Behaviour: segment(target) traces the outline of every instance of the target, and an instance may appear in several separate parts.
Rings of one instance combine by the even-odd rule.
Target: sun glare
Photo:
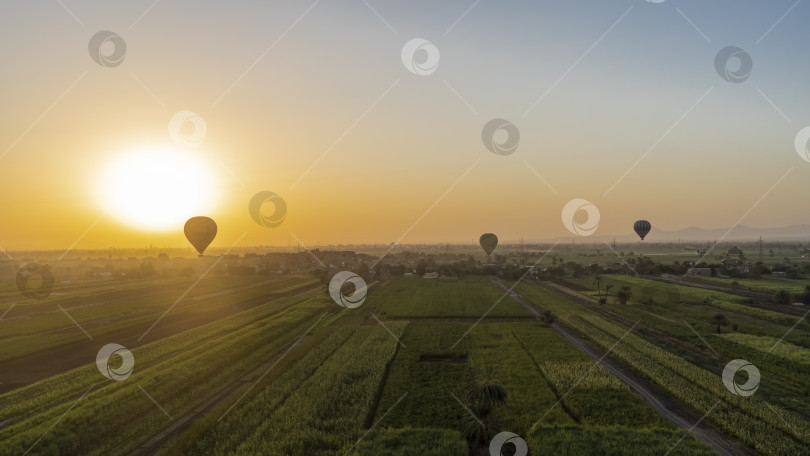
[[[215,196],[215,180],[214,175],[207,163],[197,153],[169,148],[145,148],[121,155],[115,159],[104,169],[100,187],[101,199],[106,211],[124,223],[144,229],[153,230],[182,229],[184,222],[192,216],[205,215],[213,208]]]

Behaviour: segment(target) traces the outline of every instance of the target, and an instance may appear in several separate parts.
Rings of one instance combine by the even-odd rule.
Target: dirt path
[[[713,426],[703,421],[696,425],[700,418],[674,400],[665,392],[655,386],[607,354],[601,349],[587,342],[576,334],[556,323],[550,326],[558,332],[580,350],[598,362],[625,383],[645,400],[662,415],[678,426],[691,432],[699,439],[705,442],[721,455],[728,456],[753,455],[752,451],[741,445],[735,440],[727,436]],[[509,291],[510,296],[520,303],[536,316],[540,316],[537,306],[515,291]],[[509,289],[500,279],[493,279],[493,283],[505,290]]]

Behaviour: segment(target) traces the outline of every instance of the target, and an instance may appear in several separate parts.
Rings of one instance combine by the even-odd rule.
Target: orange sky
[[[446,4],[423,20],[397,8],[382,13],[393,31],[362,5],[318,5],[285,34],[308,5],[284,1],[273,10],[267,5],[224,10],[208,4],[191,13],[177,6],[158,8],[132,26],[141,11],[94,11],[88,4],[74,6],[81,25],[55,4],[46,12],[17,5],[0,23],[4,36],[0,56],[8,64],[3,83],[0,140],[0,246],[10,249],[66,248],[81,238],[75,248],[186,245],[181,225],[155,232],[106,212],[103,182],[108,164],[127,152],[175,147],[198,157],[215,175],[208,213],[220,226],[214,247],[226,247],[246,233],[240,244],[286,244],[293,234],[307,244],[354,243],[421,242],[467,242],[485,232],[496,232],[501,239],[572,237],[560,220],[561,209],[570,199],[585,198],[600,207],[599,235],[626,234],[637,218],[648,218],[658,229],[673,230],[689,226],[728,227],[740,220],[753,227],[810,223],[805,207],[810,164],[800,159],[792,144],[797,131],[810,122],[803,68],[782,53],[808,55],[809,41],[794,38],[808,12],[799,9],[760,44],[752,44],[773,21],[756,10],[738,12],[758,33],[728,32],[718,11],[691,7],[715,43],[707,43],[677,14],[638,5],[589,53],[582,55],[628,7],[599,4],[591,16],[579,17],[565,6],[549,12],[529,3],[496,13],[484,4],[448,30],[468,6]],[[717,76],[712,59],[727,41],[752,49],[757,70],[746,83],[732,84]],[[437,72],[422,77],[408,71],[400,57],[403,44],[413,37],[426,37],[442,51]],[[127,42],[126,60],[118,67],[103,68],[88,56],[88,40],[98,30],[116,30]],[[256,225],[248,213],[249,198],[263,189],[282,195],[288,206],[287,219],[276,229]],[[481,140],[482,127],[492,118],[507,118],[521,131],[517,152],[503,157],[488,152]],[[186,109],[203,117],[208,131],[200,147],[185,150],[169,135],[169,118]],[[531,17],[545,27],[510,27]],[[652,31],[663,34],[654,47],[644,37]],[[484,24],[501,24],[496,34]]]

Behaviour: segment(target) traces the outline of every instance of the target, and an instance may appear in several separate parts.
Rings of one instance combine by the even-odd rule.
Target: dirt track
[[[741,445],[734,439],[725,435],[713,426],[705,422],[674,400],[666,393],[650,383],[599,348],[587,342],[576,334],[556,323],[550,325],[575,346],[598,362],[630,387],[662,415],[678,426],[691,432],[699,439],[705,442],[721,455],[728,456],[753,455],[752,451]],[[510,296],[523,305],[536,316],[541,316],[537,306],[526,298],[514,291],[509,291]],[[492,282],[506,291],[508,287],[500,280],[494,278]]]

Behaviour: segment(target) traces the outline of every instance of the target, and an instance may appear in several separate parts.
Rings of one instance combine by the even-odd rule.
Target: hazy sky
[[[572,237],[560,219],[564,205],[575,197],[589,200],[600,209],[599,235],[629,232],[635,219],[646,218],[660,229],[731,226],[742,217],[747,226],[778,226],[810,222],[807,201],[810,164],[799,157],[793,143],[798,132],[810,124],[810,2],[782,1],[513,1],[209,1],[173,0],[143,1],[13,0],[0,3],[0,126],[0,247],[13,249],[78,247],[185,246],[181,223],[171,230],[152,231],[109,210],[108,192],[126,176],[103,176],[121,156],[177,148],[198,158],[213,176],[202,206],[220,227],[214,246],[227,247],[247,232],[239,244],[285,244],[294,236],[307,244],[381,242],[465,242],[485,232],[496,232],[502,239]],[[271,229],[257,225],[248,214],[249,199],[259,191],[273,191],[285,200],[288,210],[284,223]],[[503,156],[488,152],[481,139],[483,126],[494,117],[509,120],[521,133],[516,152]],[[198,148],[182,148],[169,134],[169,120],[179,111],[192,111],[204,119],[208,131]],[[414,75],[402,61],[403,46],[416,37],[431,42],[439,52],[438,65],[430,75]],[[121,65],[105,67],[91,59],[87,43],[101,30],[114,31],[127,45]],[[738,46],[754,64],[749,79],[733,84],[716,72],[715,57],[726,46]],[[150,180],[128,176],[148,194]],[[734,73],[740,62],[733,58],[728,67]],[[116,47],[108,42],[102,55]]]

